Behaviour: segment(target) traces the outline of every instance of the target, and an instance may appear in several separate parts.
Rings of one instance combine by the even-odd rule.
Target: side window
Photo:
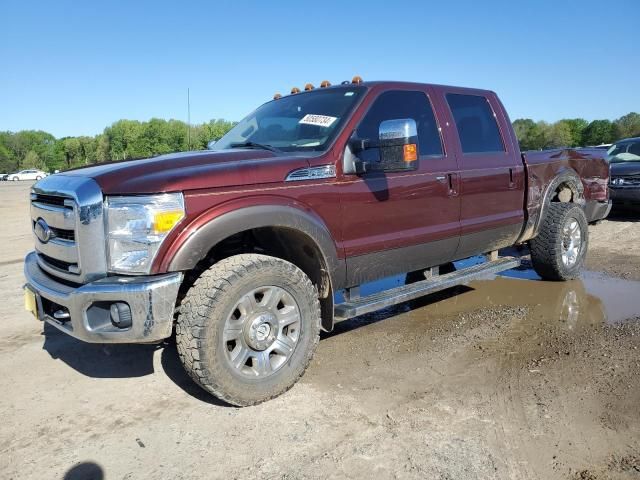
[[[496,120],[487,99],[483,96],[456,94],[447,94],[447,100],[455,121],[462,147],[463,153],[474,153],[501,152],[505,151]]]
[[[640,142],[638,142],[630,145],[627,152],[638,157],[640,157]]]
[[[376,99],[356,130],[357,137],[378,140],[380,122],[387,120],[410,118],[415,120],[417,126],[419,155],[443,155],[441,140],[435,117],[429,99],[423,92],[415,91],[389,91],[383,93]],[[363,160],[373,162],[379,161],[379,152],[377,148],[371,148],[362,152]]]

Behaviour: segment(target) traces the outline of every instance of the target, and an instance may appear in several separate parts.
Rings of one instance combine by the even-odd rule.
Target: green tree
[[[96,162],[103,162],[111,160],[109,152],[110,148],[109,141],[108,137],[104,134],[96,135]]]
[[[535,122],[530,119],[518,119],[513,122],[513,127],[519,142],[521,150],[532,150],[536,148],[534,138],[536,135],[537,127]]]
[[[613,143],[618,138],[616,125],[608,120],[594,120],[583,130],[583,140],[584,146],[593,146],[603,144]]]
[[[17,170],[17,164],[14,158],[11,150],[4,144],[3,140],[3,134],[7,132],[0,132],[0,173],[11,173]]]
[[[196,150],[202,149],[206,149],[209,142],[213,140],[218,140],[228,132],[237,123],[220,119],[216,119],[196,127],[192,132],[192,148]]]
[[[545,148],[554,148],[575,146],[572,130],[570,124],[565,121],[560,121],[548,126]]]
[[[97,143],[95,137],[82,136],[77,138],[80,144],[80,162],[85,165],[92,164],[97,162]]]
[[[630,112],[630,113],[621,117],[614,122],[618,130],[618,134],[619,138],[623,138],[640,137],[640,114],[634,112]]]
[[[46,165],[36,152],[31,149],[25,156],[23,163],[23,168],[28,169],[33,169],[46,170]]]
[[[136,158],[134,144],[139,136],[140,122],[127,120],[120,120],[105,129],[104,134],[108,139],[110,147],[110,156],[112,160],[123,160],[129,158]]]
[[[82,165],[82,147],[81,143],[79,139],[75,137],[69,137],[62,140],[62,146],[66,167],[67,168],[71,168],[76,167]]]
[[[579,117],[574,119],[563,119],[557,122],[554,125],[558,124],[565,125],[568,129],[570,133],[570,138],[566,144],[566,146],[574,147],[583,146],[583,135],[584,131],[588,125],[588,121]],[[564,127],[558,127],[563,130],[564,130]]]

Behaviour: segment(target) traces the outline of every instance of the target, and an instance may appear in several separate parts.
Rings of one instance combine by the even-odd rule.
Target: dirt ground
[[[428,298],[339,324],[333,333],[324,335],[312,364],[300,383],[285,395],[260,406],[241,409],[229,407],[200,391],[183,373],[172,342],[157,346],[108,346],[84,344],[43,325],[23,310],[22,258],[31,247],[28,210],[28,184],[0,183],[0,317],[3,323],[0,338],[0,479],[106,478],[111,479],[263,478],[556,479],[640,479],[640,213],[618,214],[592,228],[588,271],[581,280],[564,283],[541,282],[525,267],[491,280],[481,280]]]

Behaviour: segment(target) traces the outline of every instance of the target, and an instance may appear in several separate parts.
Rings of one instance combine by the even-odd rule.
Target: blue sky
[[[525,117],[553,121],[564,117],[615,118],[634,110],[640,111],[640,52],[636,20],[640,18],[640,0],[437,1],[252,1],[65,1],[0,0],[0,130],[43,129],[57,136],[97,134],[117,119],[186,118],[186,89],[191,88],[191,122],[198,123],[215,117],[237,120],[278,91],[286,94],[292,86],[327,79],[335,83],[358,74],[367,80],[391,79],[481,87],[498,91],[512,118]]]

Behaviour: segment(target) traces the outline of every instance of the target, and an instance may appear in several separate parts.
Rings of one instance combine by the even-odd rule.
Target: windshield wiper
[[[270,145],[249,141],[244,142],[236,142],[229,145],[230,148],[257,148],[266,150],[274,152],[280,152],[280,150]]]

